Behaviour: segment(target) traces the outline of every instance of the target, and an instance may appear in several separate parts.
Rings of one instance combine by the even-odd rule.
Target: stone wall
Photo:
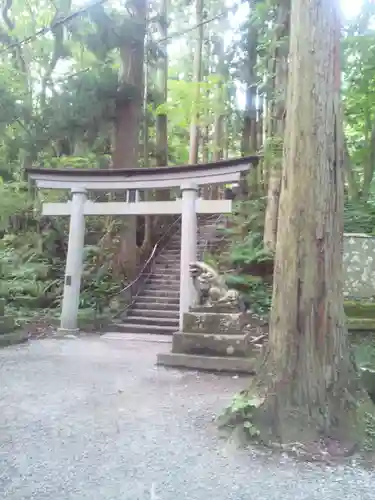
[[[375,297],[375,237],[363,234],[345,234],[344,237],[344,292],[347,297],[354,298],[361,298],[366,299]]]

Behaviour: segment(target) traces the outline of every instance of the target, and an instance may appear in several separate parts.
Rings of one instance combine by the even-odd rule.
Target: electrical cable
[[[0,55],[4,53],[8,52],[15,48],[31,42],[37,39],[41,35],[43,35],[53,30],[53,29],[70,21],[77,17],[78,17],[87,12],[92,8],[105,3],[109,0],[97,0],[84,7],[72,13],[50,25],[39,29],[34,34],[27,37],[19,41],[9,44],[4,48],[0,51]]]

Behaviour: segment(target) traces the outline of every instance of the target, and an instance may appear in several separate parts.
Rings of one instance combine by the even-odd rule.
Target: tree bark
[[[144,39],[146,27],[147,0],[137,0],[133,5],[135,12],[135,19],[139,24],[139,29],[143,30],[143,37],[132,43],[128,42],[120,47],[121,68],[119,78],[119,95],[116,105],[115,143],[112,155],[112,168],[134,168],[138,166],[140,140],[140,122],[142,114],[143,84],[144,49]],[[120,249],[114,261],[114,271],[118,274],[125,273],[127,278],[131,279],[136,276],[138,260],[138,250],[136,240],[137,216],[126,217],[120,240]]]
[[[247,70],[246,93],[246,104],[244,116],[244,120],[242,134],[242,141],[241,148],[243,156],[256,153],[258,148],[257,141],[257,108],[256,103],[258,78],[256,70],[257,60],[258,28],[254,22],[250,22],[249,25],[247,37]],[[249,0],[249,6],[251,10],[255,9],[260,0]]]
[[[157,74],[158,89],[161,97],[161,101],[163,104],[167,102],[168,84],[168,63],[167,50],[168,18],[168,0],[161,0],[160,17],[160,35],[163,41],[160,45],[164,55],[159,63]],[[168,146],[167,123],[167,115],[165,111],[156,115],[156,162],[157,166],[168,166]]]
[[[199,141],[199,113],[200,91],[200,84],[202,77],[202,60],[203,38],[203,0],[196,0],[196,15],[195,19],[197,26],[197,34],[194,54],[193,71],[193,81],[195,85],[195,94],[192,106],[192,115],[190,129],[189,163],[194,164],[198,163]]]
[[[160,48],[163,54],[162,58],[158,62],[157,74],[156,76],[158,92],[160,96],[159,104],[166,104],[168,93],[168,42],[167,38],[168,34],[168,0],[161,0],[159,15],[159,27],[161,39]],[[156,166],[168,166],[168,119],[166,109],[162,113],[158,113],[156,117]],[[147,223],[152,220],[152,224],[146,233],[148,237],[148,248],[151,248],[151,242],[157,238],[156,235],[160,236],[160,228],[168,225],[168,216],[159,216],[147,217]],[[154,200],[159,201],[166,201],[170,200],[170,189],[157,189],[154,193]],[[147,249],[143,244],[143,250]]]
[[[268,348],[261,373],[266,381],[267,392],[261,409],[263,425],[283,442],[295,442],[318,441],[321,436],[342,438],[351,433],[355,415],[354,398],[357,387],[355,366],[351,361],[344,316],[342,283],[343,221],[343,143],[338,131],[341,124],[339,97],[340,80],[339,57],[340,29],[338,0],[292,0],[289,73],[286,124],[280,204],[275,261],[274,283]]]
[[[276,239],[278,220],[279,202],[281,182],[282,144],[284,139],[285,117],[285,105],[288,77],[289,30],[290,22],[290,0],[280,0],[277,9],[276,25],[274,41],[274,52],[272,62],[272,94],[270,100],[270,104],[267,136],[265,147],[266,147],[265,168],[267,172],[268,189],[264,231],[264,244],[267,249],[274,252],[276,245]]]

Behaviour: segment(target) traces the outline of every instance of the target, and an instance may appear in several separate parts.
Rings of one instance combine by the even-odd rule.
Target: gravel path
[[[208,374],[184,373],[154,367],[156,352],[169,349],[170,345],[98,338],[60,340],[48,339],[32,342],[27,345],[0,350],[0,498],[16,500],[264,500],[347,500],[352,499],[369,500],[374,498],[375,475],[360,468],[348,467],[328,468],[317,465],[296,463],[289,459],[235,449],[218,438],[212,419],[236,391],[245,386],[246,380]]]

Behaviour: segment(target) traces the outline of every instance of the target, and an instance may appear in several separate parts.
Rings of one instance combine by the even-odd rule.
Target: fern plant
[[[263,241],[264,214],[265,208],[265,198],[256,196],[250,199],[239,201],[234,208],[233,212],[228,218],[227,226],[221,229],[227,243],[227,249],[216,257],[220,268],[224,270],[228,286],[239,290],[248,308],[257,314],[264,317],[268,315],[271,301],[273,256],[264,248]]]

